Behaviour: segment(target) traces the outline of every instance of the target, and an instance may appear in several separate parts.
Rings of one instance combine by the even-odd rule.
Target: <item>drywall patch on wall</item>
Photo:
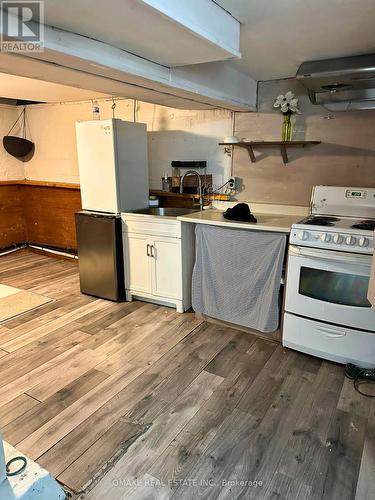
[[[171,160],[207,160],[208,165],[207,173],[212,173],[216,186],[220,185],[231,175],[231,160],[216,143],[232,133],[231,112],[223,110],[209,110],[201,111],[179,110],[137,101],[135,110],[133,100],[116,100],[115,117],[126,120],[133,121],[135,115],[136,121],[146,123],[148,132],[150,188],[160,188],[162,175],[166,172],[171,173]],[[75,121],[92,119],[92,102],[82,103],[50,104],[28,106],[28,114],[32,138],[36,144],[36,150],[33,159],[25,165],[25,175],[27,179],[78,183],[79,179],[76,150]],[[113,114],[111,101],[99,101],[101,119],[111,118]]]
[[[242,179],[243,188],[236,198],[247,201],[299,205],[305,206],[309,204],[312,187],[320,184],[365,187],[375,187],[375,111],[341,112],[331,113],[320,106],[314,106],[310,102],[303,87],[294,78],[276,81],[262,82],[259,86],[259,94],[258,113],[236,113],[236,135],[247,140],[281,140],[281,132],[282,114],[273,108],[274,99],[281,93],[292,90],[300,97],[300,107],[302,114],[295,116],[294,139],[304,140],[321,140],[323,144],[303,149],[292,149],[288,151],[290,163],[284,165],[278,149],[263,149],[256,152],[257,162],[252,164],[245,149],[235,148],[234,155],[234,174]]]
[[[2,143],[3,136],[7,134],[17,118],[22,109],[12,106],[0,105],[0,137],[1,141],[0,150],[0,181],[24,179],[24,163],[8,154],[5,150]],[[11,133],[18,135],[19,130],[15,129]]]

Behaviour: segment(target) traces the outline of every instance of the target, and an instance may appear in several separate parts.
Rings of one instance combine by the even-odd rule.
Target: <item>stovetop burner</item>
[[[375,188],[359,188],[328,186],[315,186],[312,195],[310,213],[305,215],[302,219],[292,225],[289,243],[298,247],[309,247],[324,250],[324,252],[339,251],[353,254],[372,255],[375,249]]]
[[[335,222],[339,221],[340,219],[336,217],[328,216],[315,216],[309,218],[302,222],[305,224],[310,225],[329,226],[333,226]]]
[[[375,220],[367,219],[369,220],[363,220],[357,223],[352,225],[351,227],[356,229],[371,230],[375,230]]]

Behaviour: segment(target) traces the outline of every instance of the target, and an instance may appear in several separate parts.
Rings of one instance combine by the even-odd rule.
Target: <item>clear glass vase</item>
[[[292,137],[292,127],[291,114],[284,114],[284,117],[282,127],[282,141],[288,142],[291,141]]]

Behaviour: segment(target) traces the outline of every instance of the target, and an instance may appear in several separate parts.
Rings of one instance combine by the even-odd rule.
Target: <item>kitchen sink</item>
[[[170,207],[166,208],[156,207],[150,207],[148,208],[142,209],[134,211],[133,213],[138,214],[152,215],[156,216],[175,217],[197,212],[199,211],[199,208],[180,208]]]

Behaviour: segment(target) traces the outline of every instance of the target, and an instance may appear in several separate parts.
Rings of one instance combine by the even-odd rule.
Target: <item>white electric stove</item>
[[[283,345],[310,354],[342,363],[350,362],[365,367],[375,367],[375,309],[367,299],[367,294],[374,243],[375,217],[375,188],[361,188],[317,186],[313,190],[310,215],[298,223],[292,226],[289,249],[283,335]]]

